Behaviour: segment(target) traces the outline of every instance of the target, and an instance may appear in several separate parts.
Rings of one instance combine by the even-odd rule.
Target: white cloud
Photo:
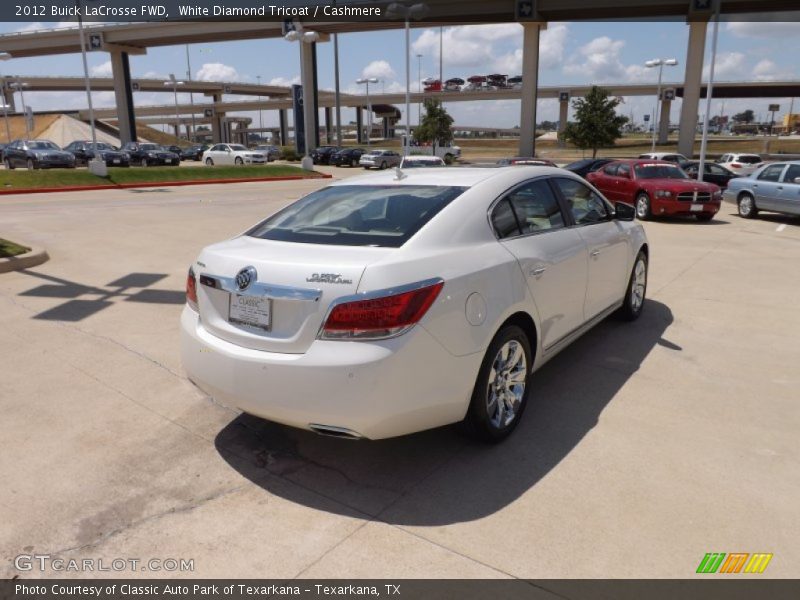
[[[583,76],[593,81],[618,81],[624,78],[626,74],[626,69],[619,56],[625,44],[624,40],[614,40],[607,36],[601,36],[580,47],[578,51],[579,59],[567,64],[564,68],[564,72],[569,75],[578,75]]]
[[[769,81],[795,79],[796,77],[794,73],[787,69],[783,69],[770,59],[763,59],[757,63],[753,69],[752,74],[757,81]]]
[[[521,73],[522,67],[522,41],[523,29],[520,24],[504,24],[473,25],[444,28],[442,39],[444,50],[444,65],[448,75],[455,75],[452,69],[476,69],[486,72],[500,72],[512,75]],[[562,62],[569,27],[563,24],[552,23],[542,33],[540,39],[540,69],[547,70],[558,66]],[[439,63],[440,33],[438,29],[425,29],[412,46],[413,53],[424,55],[426,62]],[[462,77],[472,73],[460,73]],[[509,45],[517,47],[509,50]]]
[[[301,79],[299,75],[298,75],[290,79],[281,76],[272,78],[268,83],[268,85],[277,86],[283,86],[288,87],[295,84],[299,85],[301,83]]]
[[[721,80],[729,79],[738,75],[742,76],[746,75],[743,71],[745,65],[746,57],[744,53],[740,52],[727,52],[723,53],[719,53],[716,58],[714,80]],[[706,61],[707,63],[703,70],[703,78],[708,79],[710,72],[710,62]]]
[[[112,66],[110,60],[98,65],[90,68],[90,73],[92,77],[112,77]]]
[[[390,64],[385,60],[376,60],[369,63],[362,71],[362,77],[367,78],[372,78],[372,77],[384,80],[388,80],[395,79],[396,74]]]
[[[234,67],[220,63],[206,63],[197,71],[196,78],[201,81],[223,81],[227,82],[238,81],[242,78]]]
[[[21,33],[26,33],[52,29],[77,28],[77,23],[74,21],[62,21],[55,23],[47,23],[33,22],[14,30],[14,32]]]
[[[777,37],[790,37],[795,38],[800,37],[800,12],[787,12],[785,13],[775,13],[771,15],[776,21],[763,21],[733,22],[727,23],[726,30],[734,35],[738,37],[744,37],[770,39]]]

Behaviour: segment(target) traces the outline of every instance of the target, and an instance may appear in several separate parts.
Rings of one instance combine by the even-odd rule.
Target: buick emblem
[[[238,290],[242,291],[248,288],[257,278],[257,272],[254,266],[249,266],[240,270],[235,277],[235,282]]]

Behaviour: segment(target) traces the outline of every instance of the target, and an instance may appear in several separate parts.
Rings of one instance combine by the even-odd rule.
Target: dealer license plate
[[[272,310],[271,299],[264,297],[236,294],[234,293],[230,295],[229,306],[229,322],[262,329],[268,332],[271,328],[271,312]]]
[[[692,204],[690,208],[691,211],[695,212],[699,212],[703,210],[704,206],[701,204]]]

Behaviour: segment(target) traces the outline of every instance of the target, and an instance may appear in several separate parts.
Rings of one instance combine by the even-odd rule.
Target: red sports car
[[[722,193],[717,185],[697,181],[692,179],[676,164],[663,161],[643,160],[621,160],[610,163],[604,167],[587,175],[587,180],[594,185],[612,202],[620,201],[634,205],[638,219],[646,220],[656,216],[694,216],[699,221],[710,221],[720,209]]]

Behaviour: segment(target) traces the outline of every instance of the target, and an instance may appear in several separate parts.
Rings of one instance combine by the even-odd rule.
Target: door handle
[[[593,251],[592,250],[591,255],[593,257],[597,257],[601,252],[601,251],[597,249]]]
[[[530,270],[530,275],[537,277],[541,276],[546,270],[546,267],[538,267]]]
[[[783,190],[783,186],[779,186],[778,185],[777,190]]]

